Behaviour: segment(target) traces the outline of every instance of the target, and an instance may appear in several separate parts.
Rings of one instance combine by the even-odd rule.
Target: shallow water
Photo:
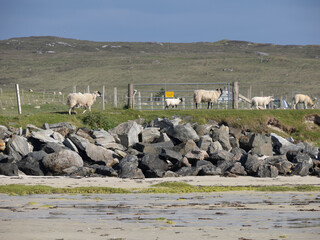
[[[165,227],[185,228],[193,227],[202,228],[213,227],[217,229],[245,229],[250,228],[256,231],[263,230],[272,230],[280,229],[284,232],[293,234],[297,232],[305,231],[309,235],[320,236],[320,193],[281,193],[247,192],[225,192],[223,193],[211,193],[205,194],[201,193],[187,194],[117,194],[103,195],[99,194],[81,195],[64,195],[60,194],[48,195],[10,196],[0,193],[0,202],[1,218],[3,222],[13,221],[17,219],[49,219],[53,220],[66,219],[81,222],[92,223],[98,221],[124,224],[128,223],[137,224],[142,228],[154,227],[158,228]]]

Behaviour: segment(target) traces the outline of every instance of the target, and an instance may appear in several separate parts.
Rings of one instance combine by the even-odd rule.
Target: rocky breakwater
[[[41,176],[59,175],[72,176],[102,176],[126,178],[152,178],[207,175],[235,176],[244,175],[259,177],[276,177],[280,175],[298,175],[302,176],[311,175],[320,176],[320,158],[319,149],[308,143],[296,143],[275,134],[263,134],[248,132],[215,123],[201,125],[193,123],[186,123],[179,118],[166,119],[158,118],[148,123],[143,123],[143,120],[129,121],[107,131],[100,129],[77,128],[70,123],[44,124],[42,129],[29,124],[25,130],[8,128],[0,125],[0,137],[2,146],[0,150],[0,174],[11,176],[22,174]]]

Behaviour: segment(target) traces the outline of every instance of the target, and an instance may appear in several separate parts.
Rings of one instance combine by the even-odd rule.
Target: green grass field
[[[70,122],[79,127],[102,128],[106,130],[112,128],[125,121],[141,118],[148,122],[158,117],[165,117],[170,118],[173,116],[180,116],[185,122],[189,121],[201,124],[205,124],[212,120],[218,123],[226,124],[231,127],[239,128],[246,131],[265,133],[275,132],[280,135],[287,137],[292,136],[295,140],[313,142],[316,146],[320,146],[320,123],[312,116],[320,116],[320,109],[282,110],[226,110],[220,109],[182,110],[173,110],[141,111],[132,109],[116,108],[109,106],[104,110],[101,110],[101,105],[97,104],[93,104],[93,111],[82,114],[76,114],[68,115],[68,109],[67,105],[54,103],[42,105],[40,109],[36,109],[32,106],[26,105],[22,106],[22,114],[18,115],[16,107],[7,111],[5,110],[0,110],[0,125],[3,125],[17,128],[20,127],[25,128],[27,124],[32,124],[42,128],[44,123]]]

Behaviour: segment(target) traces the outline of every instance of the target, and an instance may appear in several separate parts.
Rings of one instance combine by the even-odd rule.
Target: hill
[[[0,41],[0,87],[4,89],[13,89],[14,83],[20,83],[20,88],[41,91],[61,91],[69,94],[75,85],[80,89],[85,89],[89,84],[91,89],[101,89],[102,84],[110,88],[117,87],[120,93],[126,93],[128,83],[164,83],[225,82],[239,81],[240,92],[246,95],[248,87],[252,85],[252,95],[260,95],[262,90],[264,95],[285,96],[290,98],[294,92],[300,92],[319,97],[319,91],[317,87],[320,77],[320,45],[299,46],[293,45],[280,45],[224,40],[218,42],[180,43],[136,42],[98,42],[69,39],[47,36],[49,37],[38,37],[16,38]]]

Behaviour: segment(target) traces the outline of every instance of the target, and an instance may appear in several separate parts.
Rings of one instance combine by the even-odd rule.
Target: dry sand
[[[136,179],[125,179],[110,177],[90,177],[86,178],[84,177],[74,178],[58,176],[51,177],[45,176],[32,176],[22,175],[20,176],[0,176],[0,185],[18,184],[29,185],[44,185],[61,188],[70,187],[88,187],[92,186],[101,187],[130,188],[144,188],[149,187],[154,184],[165,182],[183,182],[197,186],[286,186],[309,185],[315,185],[320,186],[320,178],[315,176],[307,176],[303,177],[299,176],[279,176],[275,178],[259,178],[247,176],[231,177],[209,176],[192,176],[172,178],[158,178]]]

